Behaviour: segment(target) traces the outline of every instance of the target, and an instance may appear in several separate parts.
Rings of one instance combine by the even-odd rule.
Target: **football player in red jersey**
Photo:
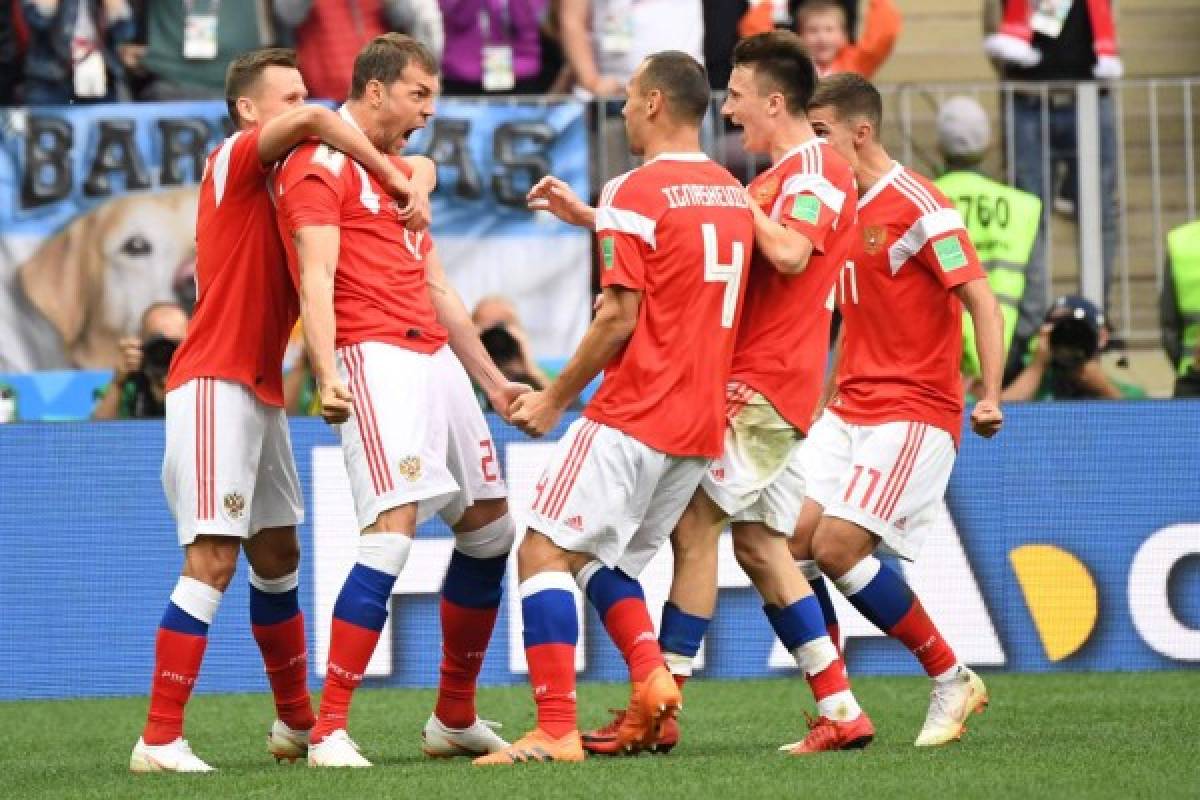
[[[476,682],[497,616],[507,558],[515,535],[493,441],[467,374],[471,375],[502,414],[526,386],[508,382],[488,356],[456,291],[448,284],[430,234],[407,229],[402,210],[360,164],[323,145],[309,142],[290,153],[276,180],[280,227],[288,243],[289,261],[299,280],[304,334],[326,421],[338,424],[360,531],[357,559],[345,581],[334,608],[325,686],[308,754],[310,767],[370,767],[347,732],[350,705],[386,621],[392,588],[407,559],[418,524],[438,513],[455,533],[455,546],[444,582],[441,601],[443,656],[437,705],[424,728],[423,752],[432,756],[481,755],[507,745],[475,711]],[[339,112],[346,122],[362,130],[381,154],[395,154],[432,115],[439,84],[437,62],[425,47],[407,35],[387,34],[374,38],[356,57],[348,102]],[[428,159],[387,156],[405,174]]]
[[[851,692],[837,647],[827,635],[820,605],[790,556],[787,543],[806,492],[803,477],[793,463],[817,404],[827,359],[831,315],[830,294],[856,234],[854,177],[849,163],[815,135],[804,112],[816,82],[814,67],[797,35],[781,31],[744,38],[735,49],[724,114],[741,127],[746,151],[770,156],[773,164],[747,187],[756,219],[755,253],[749,273],[744,315],[738,331],[727,397],[724,453],[715,459],[672,536],[675,564],[669,603],[664,607],[659,640],[669,667],[680,687],[686,681],[716,605],[718,533],[731,521],[736,556],[762,596],[769,622],[809,682],[817,703],[817,718],[804,740],[785,748],[795,754],[862,747],[870,742],[875,730]],[[592,752],[610,754],[629,751],[635,739],[627,709],[604,728],[584,734],[585,747]],[[678,722],[669,720],[653,745],[656,752],[670,751],[679,741]]]
[[[859,187],[859,234],[837,284],[836,299],[844,320],[835,374],[830,374],[829,400],[801,450],[799,463],[809,491],[791,548],[817,590],[825,593],[823,572],[867,619],[909,648],[933,681],[929,711],[915,745],[934,746],[961,738],[969,713],[982,711],[989,699],[981,678],[962,665],[898,572],[878,560],[873,553],[880,546],[903,559],[915,560],[928,519],[942,501],[959,444],[965,404],[959,371],[963,306],[972,317],[982,365],[982,394],[969,416],[973,431],[984,438],[997,434],[1003,422],[999,401],[1004,357],[1001,314],[960,216],[952,204],[929,180],[893,161],[878,140],[883,107],[878,91],[860,75],[842,74],[822,80],[808,108],[814,128],[853,164]],[[824,603],[828,625],[837,626],[831,603]]]
[[[243,547],[250,564],[251,625],[266,665],[278,716],[267,735],[268,750],[278,758],[294,759],[304,756],[313,719],[307,687],[304,623],[297,600],[298,543],[295,528],[303,514],[283,403],[281,365],[286,342],[297,317],[298,303],[275,222],[268,181],[271,165],[296,144],[313,137],[361,157],[391,195],[402,199],[409,224],[419,228],[428,223],[428,200],[358,132],[323,107],[304,104],[307,93],[292,50],[266,49],[241,55],[229,66],[225,100],[238,129],[208,158],[201,183],[197,225],[197,303],[188,333],[173,359],[167,380],[163,484],[185,554],[183,570],[158,629],[148,721],[129,761],[132,772],[211,770],[182,739],[184,711],[201,665],[209,628]],[[432,188],[433,171],[425,170],[421,179]]]
[[[593,323],[559,378],[544,391],[525,394],[512,405],[513,423],[536,437],[552,430],[569,404],[602,369],[606,378],[592,401],[557,444],[539,483],[518,560],[526,654],[537,713],[536,728],[506,749],[477,760],[476,764],[507,765],[532,761],[577,761],[585,758],[576,716],[575,663],[578,623],[572,589],[578,584],[599,612],[608,632],[627,662],[634,683],[629,716],[636,720],[639,747],[655,740],[662,722],[677,713],[682,698],[664,663],[637,576],[667,538],[705,472],[708,461],[721,453],[727,379],[753,238],[753,218],[741,184],[700,150],[699,127],[710,102],[705,69],[685,53],[669,51],[649,56],[631,78],[623,114],[631,150],[646,163],[606,184],[593,217],[600,248],[603,292]],[[540,193],[564,186],[549,180],[531,195],[534,201],[550,201]]]

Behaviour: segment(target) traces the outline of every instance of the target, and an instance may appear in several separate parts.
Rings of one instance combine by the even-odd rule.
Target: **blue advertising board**
[[[1027,672],[1196,668],[1200,663],[1200,452],[1200,402],[1150,401],[1121,404],[1063,404],[1011,407],[1001,436],[986,442],[967,433],[941,513],[917,562],[902,567],[963,660],[982,667]],[[181,556],[159,482],[163,429],[157,421],[100,424],[18,424],[0,427],[0,679],[0,699],[140,694],[148,687],[155,628],[179,570]],[[331,604],[353,554],[355,530],[336,436],[316,419],[292,421],[293,442],[306,501],[300,593],[313,651],[313,683],[320,681]],[[425,525],[393,599],[392,618],[367,675],[369,686],[435,685],[440,648],[436,592],[453,540],[439,521]],[[704,651],[703,678],[757,677],[787,666],[726,540],[722,548],[720,603]],[[249,629],[244,565],[222,601],[198,689],[213,692],[265,690],[267,684]],[[904,648],[883,638],[842,603],[850,669],[857,674],[914,673],[918,667]],[[548,444],[530,441],[495,419],[491,421],[517,513],[533,487]],[[481,678],[487,685],[524,681],[516,605],[506,599]],[[590,609],[578,664],[584,679],[623,680],[625,668]],[[652,607],[666,597],[669,556],[642,575]]]

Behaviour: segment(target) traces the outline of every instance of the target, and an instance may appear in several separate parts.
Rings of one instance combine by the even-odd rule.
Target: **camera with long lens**
[[[1088,319],[1070,315],[1051,320],[1052,327],[1049,336],[1051,362],[1056,370],[1074,372],[1099,353],[1099,332]]]
[[[180,341],[163,336],[153,336],[142,342],[142,370],[147,380],[156,385],[164,384],[173,357],[180,344]]]

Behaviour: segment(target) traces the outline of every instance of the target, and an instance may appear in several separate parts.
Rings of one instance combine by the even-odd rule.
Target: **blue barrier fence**
[[[940,515],[920,560],[904,569],[962,657],[981,666],[1020,671],[1174,669],[1200,666],[1200,403],[1183,401],[1063,404],[1010,408],[1004,433],[989,443],[967,435]],[[158,481],[164,430],[156,421],[98,424],[19,424],[0,427],[0,672],[0,699],[139,694],[148,686],[155,629],[182,560]],[[336,437],[317,420],[296,419],[291,430],[309,518],[300,531],[305,554],[300,589],[314,651],[314,682],[319,682],[331,599],[353,554],[354,530]],[[391,624],[369,673],[374,686],[434,685],[440,648],[435,591],[450,550],[449,532],[436,521],[426,526],[397,590]],[[766,676],[784,665],[753,593],[725,544],[722,552],[721,597],[699,675],[715,678]],[[249,629],[244,566],[221,604],[199,686],[200,691],[256,691],[267,687]],[[911,673],[916,667],[910,656],[844,607],[850,669],[859,674]],[[536,480],[545,447],[492,420],[517,510]],[[522,682],[519,629],[506,602],[482,673],[485,684]],[[584,679],[623,679],[624,666],[589,610],[580,668]],[[652,602],[665,596],[669,561],[643,575]]]

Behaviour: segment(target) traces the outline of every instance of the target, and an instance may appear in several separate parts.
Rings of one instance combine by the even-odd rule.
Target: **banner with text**
[[[136,332],[142,311],[153,302],[191,299],[193,284],[196,198],[206,156],[230,132],[223,102],[0,109],[0,372],[113,367],[118,337]],[[428,154],[439,163],[439,187],[434,196],[434,231],[449,274],[469,306],[487,294],[505,294],[515,301],[538,358],[566,357],[587,326],[590,308],[590,234],[524,208],[524,193],[539,177],[554,172],[587,197],[587,142],[583,105],[568,101],[478,101],[449,99],[440,101],[436,118],[412,142],[408,152]]]

